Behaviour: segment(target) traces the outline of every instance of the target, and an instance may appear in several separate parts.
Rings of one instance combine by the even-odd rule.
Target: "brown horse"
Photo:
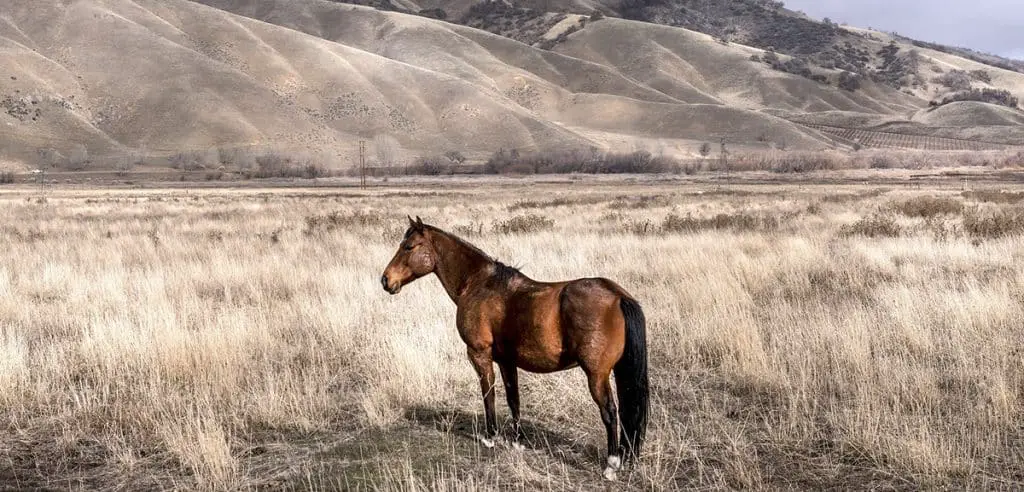
[[[422,222],[418,216],[410,225],[396,253],[381,277],[383,288],[391,294],[397,294],[405,284],[434,272],[457,307],[457,328],[468,349],[468,356],[479,377],[485,408],[486,433],[483,443],[490,448],[497,433],[494,405],[495,387],[494,361],[499,365],[513,422],[513,445],[519,448],[520,422],[517,368],[537,373],[548,373],[580,366],[587,376],[591,395],[598,406],[607,432],[608,457],[604,477],[613,480],[624,456],[628,462],[639,455],[646,430],[648,410],[648,385],[645,318],[639,304],[620,286],[605,278],[585,278],[560,282],[538,282],[490,257],[466,241]],[[611,392],[610,376],[615,371],[619,412]],[[618,433],[620,416],[622,433]]]

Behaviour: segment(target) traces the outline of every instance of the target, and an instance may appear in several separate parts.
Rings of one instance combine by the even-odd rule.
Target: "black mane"
[[[497,260],[493,260],[495,267],[495,274],[494,278],[501,283],[507,283],[523,274],[516,268],[505,264]]]

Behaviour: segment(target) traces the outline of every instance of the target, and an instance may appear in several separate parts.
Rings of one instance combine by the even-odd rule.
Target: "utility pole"
[[[365,152],[366,154],[365,144],[365,140],[359,140],[359,155],[360,177],[361,177],[360,184],[360,188],[365,188],[366,184]]]

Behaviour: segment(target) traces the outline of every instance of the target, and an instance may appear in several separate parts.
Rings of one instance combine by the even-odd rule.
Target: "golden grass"
[[[527,450],[483,449],[471,437],[483,411],[474,376],[453,323],[455,310],[434,278],[423,279],[392,298],[377,281],[404,230],[406,213],[445,228],[472,232],[471,241],[540,281],[598,275],[614,279],[639,298],[647,314],[653,394],[650,440],[639,468],[619,476],[626,488],[917,488],[934,486],[1000,488],[1024,487],[1021,398],[1024,385],[1022,229],[1005,227],[988,236],[964,227],[974,218],[1019,214],[1015,204],[988,201],[951,186],[920,190],[863,186],[678,186],[605,180],[589,185],[482,186],[448,191],[386,190],[337,193],[313,190],[85,191],[6,191],[0,197],[0,322],[0,410],[5,427],[0,439],[0,482],[26,488],[235,489],[261,486],[319,489],[574,489],[600,487],[604,431],[579,371],[521,377]],[[898,233],[872,236],[849,231],[867,216],[891,219]],[[917,213],[939,203],[942,213]]]

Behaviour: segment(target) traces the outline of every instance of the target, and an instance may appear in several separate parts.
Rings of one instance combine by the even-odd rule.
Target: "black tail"
[[[620,304],[625,320],[625,347],[622,357],[614,367],[620,420],[622,429],[620,440],[624,448],[626,461],[639,457],[645,436],[649,407],[649,392],[645,317],[639,304],[633,299],[622,296]]]

